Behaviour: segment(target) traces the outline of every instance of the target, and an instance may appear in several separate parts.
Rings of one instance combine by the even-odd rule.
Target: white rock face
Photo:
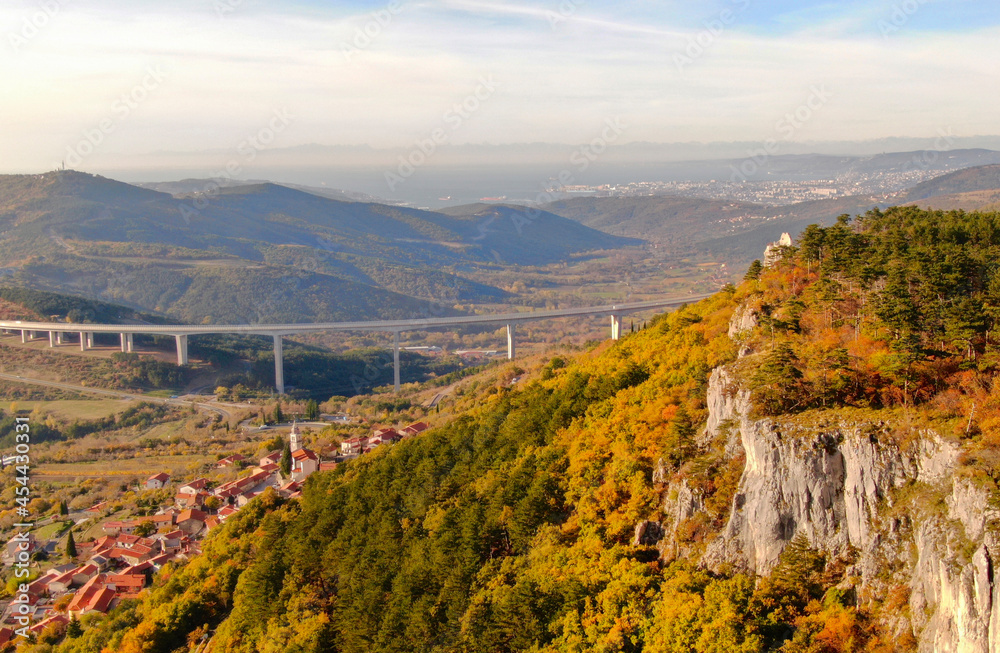
[[[731,339],[735,339],[756,327],[759,323],[758,316],[755,310],[746,304],[741,304],[734,313],[731,319],[728,331],[728,335]]]
[[[710,374],[706,397],[709,414],[703,441],[708,442],[715,439],[723,429],[727,429],[726,456],[737,456],[742,446],[740,431],[750,411],[750,393],[739,388],[726,367],[718,367]]]
[[[730,369],[718,368],[710,376],[707,401],[710,412],[704,438],[716,437],[724,427],[739,442],[727,447],[727,453],[745,452],[746,463],[725,529],[708,547],[701,564],[714,569],[726,563],[763,575],[771,571],[791,537],[800,532],[830,557],[855,553],[856,561],[847,573],[875,596],[883,595],[891,586],[909,586],[909,623],[903,613],[898,616],[900,627],[912,627],[922,653],[1000,653],[1000,582],[995,565],[1000,555],[1000,535],[991,534],[988,524],[1000,516],[989,504],[988,493],[957,471],[960,447],[931,432],[923,432],[902,447],[885,435],[883,425],[832,419],[821,426],[798,426],[775,419],[749,419],[750,396],[740,391]],[[666,526],[675,518],[689,518],[702,502],[684,500],[673,486],[673,502],[665,502]],[[894,505],[903,491],[923,492],[938,499],[921,499]]]

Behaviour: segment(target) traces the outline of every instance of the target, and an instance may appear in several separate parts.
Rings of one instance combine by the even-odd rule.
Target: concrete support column
[[[63,332],[59,332],[57,331],[55,335],[56,343],[58,345],[62,345],[63,343],[63,339],[64,335]]]
[[[621,316],[617,315],[611,315],[611,340],[619,340],[621,333]]]
[[[284,394],[285,388],[283,373],[283,356],[282,335],[273,335],[274,341],[275,375],[275,386],[278,394]]]
[[[394,390],[397,394],[400,390],[400,331],[393,331],[394,345],[394,351],[393,355],[394,365]]]
[[[126,352],[130,353],[134,350],[133,341],[133,334],[129,332],[126,336]]]
[[[121,332],[120,337],[120,342],[121,352],[125,353],[127,350],[126,334]]]
[[[56,343],[55,338],[56,334],[53,330],[48,332],[49,338],[49,346],[51,347],[55,347]]]
[[[83,332],[79,332],[80,341],[80,345],[81,351],[85,351],[87,348],[87,334]]]
[[[177,353],[177,363],[179,366],[188,364],[188,346],[187,335],[176,335],[175,337]]]
[[[27,341],[27,331],[23,330],[21,330],[21,341],[24,345]]]
[[[515,357],[515,324],[507,324],[507,339],[508,359],[512,361]]]
[[[95,338],[95,334],[92,332],[86,332],[87,344],[87,348],[94,348]]]

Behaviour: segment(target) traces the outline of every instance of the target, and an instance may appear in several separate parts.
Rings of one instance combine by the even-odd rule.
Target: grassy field
[[[118,477],[130,477],[135,476],[141,479],[161,471],[166,471],[172,474],[186,472],[189,465],[215,460],[212,456],[198,455],[174,455],[170,456],[140,457],[121,460],[102,461],[89,463],[48,463],[38,465],[33,471],[33,478],[56,483],[89,478]]]
[[[71,521],[57,521],[39,528],[35,533],[36,538],[45,540],[58,538],[61,537],[66,530],[73,525]]]
[[[134,402],[126,400],[110,399],[97,399],[93,400],[64,400],[42,401],[17,401],[18,408],[22,410],[33,410],[38,406],[42,413],[49,414],[62,421],[71,422],[77,419],[84,420],[98,419],[112,415],[121,411]]]

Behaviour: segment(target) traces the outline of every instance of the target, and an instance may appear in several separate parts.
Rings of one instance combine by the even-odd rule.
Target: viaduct
[[[176,343],[177,365],[188,364],[188,336],[211,334],[239,334],[272,336],[274,343],[276,391],[280,394],[285,390],[283,367],[282,336],[311,332],[340,331],[390,332],[393,336],[394,364],[394,384],[397,392],[400,386],[400,332],[476,324],[505,324],[507,329],[507,352],[509,360],[515,357],[515,326],[520,323],[554,318],[588,316],[611,316],[611,338],[617,340],[621,336],[621,316],[647,310],[672,308],[711,296],[705,294],[604,306],[483,315],[357,322],[232,325],[190,325],[102,324],[16,321],[0,321],[0,331],[20,333],[23,344],[47,332],[50,347],[54,348],[68,342],[68,334],[78,334],[81,351],[94,347],[94,333],[119,333],[123,353],[133,351],[133,334],[161,335],[174,336]]]

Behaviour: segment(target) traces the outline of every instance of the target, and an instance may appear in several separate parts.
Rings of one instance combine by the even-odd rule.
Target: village
[[[87,508],[78,524],[97,520],[104,535],[76,543],[71,532],[61,552],[54,541],[38,540],[33,533],[8,541],[0,554],[0,562],[9,567],[26,552],[34,561],[42,551],[41,559],[65,558],[66,562],[50,566],[27,584],[27,592],[15,592],[13,599],[0,602],[0,649],[13,639],[20,624],[30,623],[29,632],[40,636],[44,631],[79,627],[78,620],[86,614],[107,612],[123,600],[137,597],[152,581],[153,575],[169,562],[185,562],[201,553],[201,541],[260,494],[271,489],[287,499],[299,498],[304,482],[312,473],[335,470],[338,464],[365,454],[378,447],[413,437],[429,428],[426,422],[416,422],[400,428],[374,428],[370,435],[342,440],[338,453],[323,461],[318,453],[304,446],[297,422],[291,426],[286,450],[271,450],[255,461],[237,453],[217,460],[216,469],[243,468],[247,473],[227,482],[215,483],[204,477],[175,482],[165,471],[146,478],[142,490],[164,490],[176,486],[171,503],[161,506],[152,514],[125,519],[103,518],[108,509],[104,502]]]

